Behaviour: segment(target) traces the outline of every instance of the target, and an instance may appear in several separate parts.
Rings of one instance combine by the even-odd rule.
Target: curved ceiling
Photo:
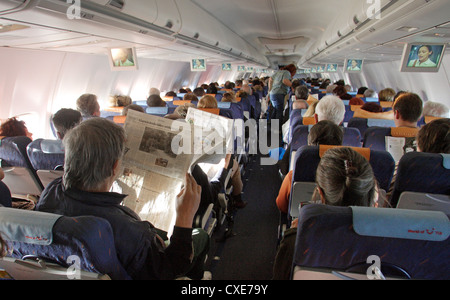
[[[346,57],[365,59],[369,62],[400,60],[406,42],[450,43],[450,0],[205,0],[124,0],[121,8],[111,7],[111,0],[81,0],[83,11],[82,20],[68,20],[66,13],[69,4],[64,0],[1,0],[0,5],[0,24],[5,30],[0,30],[0,46],[18,47],[93,53],[105,53],[105,47],[132,45],[136,46],[138,54],[143,57],[183,61],[187,61],[200,55],[211,63],[218,64],[223,62],[244,63],[251,65],[276,67],[283,64],[294,63],[305,67],[328,63],[342,63]],[[30,4],[21,11],[1,10],[8,3],[12,7],[21,2]],[[16,30],[6,27],[18,23],[26,24],[26,29]]]

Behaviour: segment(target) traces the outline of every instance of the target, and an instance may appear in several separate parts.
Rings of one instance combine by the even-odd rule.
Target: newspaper
[[[398,137],[386,136],[385,139],[386,151],[388,151],[392,156],[396,164],[398,164],[398,163],[404,154],[409,152],[416,151],[417,151],[417,147],[415,138],[413,137]]]
[[[129,111],[124,127],[127,137],[125,152],[122,163],[121,174],[116,182],[116,190],[128,195],[124,200],[123,204],[137,213],[142,220],[147,220],[156,227],[167,232],[170,237],[175,221],[175,208],[176,198],[184,183],[185,175],[196,163],[203,162],[216,163],[225,156],[227,140],[232,136],[230,124],[219,117],[205,112],[190,108],[185,121],[172,120],[135,111]],[[210,123],[214,121],[214,126]]]

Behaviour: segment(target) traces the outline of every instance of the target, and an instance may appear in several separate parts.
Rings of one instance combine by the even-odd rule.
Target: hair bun
[[[346,174],[347,177],[352,177],[358,174],[358,169],[357,168],[353,166],[352,161],[348,160],[344,160],[344,162]]]

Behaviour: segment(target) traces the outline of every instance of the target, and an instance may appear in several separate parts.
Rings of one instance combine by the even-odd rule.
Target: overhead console
[[[152,46],[171,43],[211,52],[215,55],[223,56],[225,60],[241,61],[263,66],[269,66],[267,59],[237,34],[233,32],[208,13],[189,0],[143,0],[139,1],[115,0],[39,0],[5,0],[0,5],[0,17],[46,27],[91,35],[139,44]]]

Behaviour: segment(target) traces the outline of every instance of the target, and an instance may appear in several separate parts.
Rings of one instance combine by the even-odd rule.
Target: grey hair
[[[125,142],[125,133],[123,128],[106,119],[100,118],[93,118],[83,122],[68,133],[64,139],[65,153],[65,161],[63,182],[66,189],[75,188],[86,191],[97,190],[113,173],[113,167],[116,161],[120,160],[124,154]]]
[[[331,121],[337,125],[339,125],[343,122],[345,115],[345,106],[343,102],[338,96],[326,96],[322,98],[319,102],[316,107],[315,112],[318,116],[318,121],[327,120]]]
[[[435,102],[430,101],[426,101],[424,105],[423,110],[423,116],[429,116],[447,118],[449,117],[449,108],[443,104]]]
[[[375,97],[375,98],[377,97],[377,93],[372,89],[368,89],[364,92],[364,96],[367,97]]]
[[[100,108],[99,104],[97,100],[97,96],[93,94],[83,94],[78,98],[76,103],[77,107],[77,110],[81,113],[83,117],[89,117],[93,116],[96,111],[100,109]]]
[[[300,86],[298,86],[295,90],[295,95],[297,99],[307,100],[309,96],[309,91],[307,87],[302,85]]]

